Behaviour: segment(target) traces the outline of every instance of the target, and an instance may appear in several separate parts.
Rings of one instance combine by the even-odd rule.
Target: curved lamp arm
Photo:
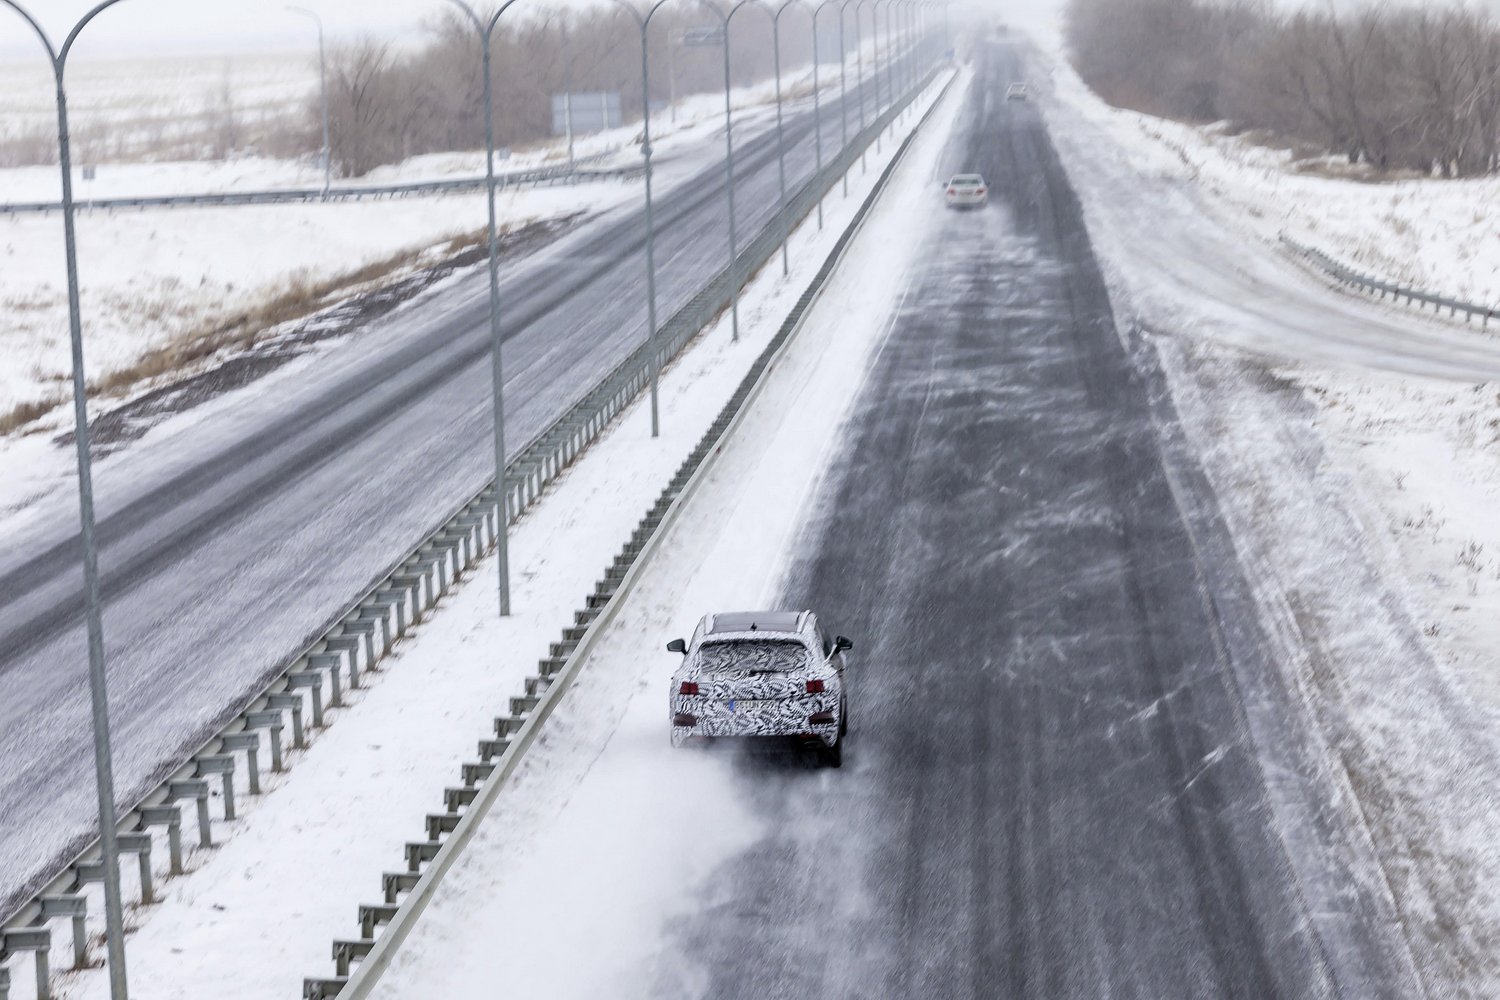
[[[0,0],[0,3],[13,10],[30,26],[45,48],[55,74],[60,66],[57,53],[53,46],[50,38],[32,15],[13,0]]]
[[[88,12],[75,25],[66,38],[58,53],[57,59],[60,74],[73,45],[83,28],[102,12],[120,2],[122,0],[104,0]]]
[[[614,0],[614,2],[630,14],[645,31],[655,14],[670,0],[657,0],[649,6],[644,16],[639,7],[627,0]]]
[[[727,30],[730,20],[741,9],[747,6],[754,6],[763,10],[774,19],[774,13],[760,0],[739,0],[726,8],[714,0],[699,0],[700,5],[714,11],[721,19]]]

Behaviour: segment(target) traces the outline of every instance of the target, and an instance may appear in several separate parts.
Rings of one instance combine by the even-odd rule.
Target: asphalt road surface
[[[164,440],[145,439],[102,463],[95,474],[117,785],[122,805],[143,794],[436,523],[478,489],[492,469],[487,283],[481,271],[449,291],[391,315],[301,370],[268,381]],[[58,862],[91,838],[95,819],[76,493],[58,489],[0,532],[0,897],[1,917]],[[555,246],[508,269],[503,291],[507,425],[512,455],[645,338],[642,215],[632,206],[565,238]],[[703,169],[673,189],[658,192],[658,314],[664,321],[725,263],[726,239],[722,162],[703,152]],[[774,131],[737,143],[737,214],[742,247],[767,224],[778,202]],[[813,117],[806,107],[788,119],[787,187],[793,190],[814,171]],[[837,148],[839,105],[824,108],[824,155]]]
[[[1076,203],[1035,109],[1003,98],[1006,82],[1020,77],[1014,54],[984,45],[964,127],[955,132],[947,170],[983,172],[993,188],[989,209],[947,217],[863,391],[803,538],[806,555],[789,573],[784,606],[811,608],[858,643],[850,669],[852,727],[843,770],[832,779],[750,752],[735,762],[770,835],[720,868],[699,891],[704,907],[671,922],[663,952],[676,958],[655,993],[731,998],[1275,998],[1411,996],[1410,983],[1360,912],[1326,934],[1276,830],[1264,776],[1219,636],[1225,626],[1182,510],[1213,498],[1174,495],[1142,373],[1123,348]]]

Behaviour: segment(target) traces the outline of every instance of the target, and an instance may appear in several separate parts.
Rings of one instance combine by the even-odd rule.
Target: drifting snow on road
[[[1258,742],[1273,774],[1320,775],[1321,794],[1309,796],[1301,782],[1274,781],[1272,800],[1292,857],[1328,935],[1339,937],[1344,915],[1380,904],[1401,924],[1412,961],[1431,996],[1490,996],[1500,980],[1500,848],[1496,847],[1493,803],[1500,800],[1500,748],[1493,725],[1500,702],[1493,671],[1493,610],[1500,599],[1480,576],[1489,564],[1485,545],[1500,546],[1490,514],[1500,474],[1488,453],[1493,391],[1475,384],[1500,378],[1500,343],[1474,330],[1345,296],[1296,268],[1196,184],[1193,171],[1152,168],[1170,157],[1149,134],[1120,126],[1060,58],[1052,56],[1045,114],[1082,200],[1127,337],[1136,321],[1150,331],[1134,341],[1140,355],[1159,359],[1165,377],[1157,391],[1182,427],[1181,449],[1204,467],[1249,589],[1215,585],[1219,602],[1236,602],[1245,625],[1227,638],[1263,648],[1239,674]],[[1354,883],[1365,882],[1367,899],[1358,907],[1347,896]]]
[[[499,807],[522,822],[483,827],[400,955],[380,996],[471,995],[502,977],[514,990],[559,996],[759,997],[804,992],[857,996],[1411,996],[1419,993],[1376,868],[1352,848],[1337,811],[1286,831],[1287,800],[1319,801],[1327,773],[1274,770],[1253,717],[1276,706],[1248,699],[1239,677],[1275,654],[1252,620],[1222,618],[1215,602],[1248,586],[1210,488],[1192,465],[1154,375],[1124,349],[1073,198],[1034,111],[1002,99],[1015,68],[1000,48],[986,48],[980,85],[944,109],[865,234],[837,283],[892,319],[855,332],[825,301],[681,522],[554,719],[557,727]],[[797,758],[733,753],[673,754],[667,751],[661,692],[674,660],[655,651],[705,610],[736,606],[810,607],[857,643],[849,668],[851,730],[842,772],[815,772]],[[997,186],[990,211],[943,214],[939,180],[974,168]],[[831,431],[854,385],[835,381],[809,353],[837,341],[858,359],[874,356],[841,432]],[[936,144],[960,113],[965,119],[946,154]],[[1284,731],[1302,752],[1308,736],[1296,725]],[[881,234],[900,230],[900,254]]]

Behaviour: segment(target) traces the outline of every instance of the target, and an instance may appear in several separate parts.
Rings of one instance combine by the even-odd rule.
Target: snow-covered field
[[[344,296],[443,260],[455,240],[474,237],[486,221],[482,193],[389,201],[82,213],[78,227],[87,374],[92,384],[132,367],[151,352],[197,342],[263,304],[373,268],[381,272],[367,282],[342,288]],[[0,216],[0,340],[11,363],[0,367],[0,426],[20,406],[56,407],[67,398],[70,367],[62,225],[56,215]],[[305,162],[251,157],[222,161],[103,166],[94,182],[79,182],[79,197],[192,193],[318,185],[321,176]],[[692,95],[679,102],[676,117],[660,111],[652,126],[659,180],[664,189],[719,154],[711,139],[722,134],[722,95]],[[640,182],[607,180],[576,185],[501,191],[498,202],[500,223],[509,227],[581,212],[599,212],[633,202],[640,195]],[[484,153],[424,155],[374,172],[360,183],[392,183],[483,174]],[[0,170],[0,201],[40,200],[59,197],[55,167]],[[737,135],[745,139],[772,125],[773,82],[734,90]],[[610,162],[637,163],[638,124],[577,138],[575,155],[614,154]],[[185,373],[174,364],[162,372],[116,380],[110,397],[114,402]],[[510,157],[499,169],[520,169],[567,156],[561,140]],[[789,72],[784,84],[787,94],[809,94],[810,67]],[[24,426],[25,433],[54,431],[67,415],[55,407],[49,416]],[[825,92],[837,82],[837,66],[826,66]],[[219,359],[216,355],[190,362],[200,368]]]
[[[1226,136],[1109,108],[1060,60],[1055,24],[1034,32],[1045,55],[1034,70],[1048,123],[1083,202],[1125,337],[1141,324],[1140,348],[1159,355],[1186,438],[1213,482],[1283,675],[1273,681],[1297,693],[1300,712],[1372,846],[1431,996],[1500,996],[1500,852],[1496,846],[1500,775],[1500,523],[1492,514],[1500,488],[1500,340],[1482,332],[1347,297],[1288,265],[1273,244],[1279,230],[1371,270],[1481,300],[1500,298],[1499,182],[1404,181],[1380,184],[1303,174],[1284,157]]]
[[[329,975],[332,939],[357,937],[357,906],[379,899],[379,874],[400,867],[404,842],[421,837],[423,815],[441,806],[441,789],[456,783],[460,767],[564,624],[720,409],[803,291],[894,150],[890,144],[850,173],[847,198],[836,189],[826,200],[824,230],[811,218],[791,235],[791,276],[766,267],[741,298],[741,340],[730,342],[727,315],[662,376],[662,438],[649,438],[649,415],[639,403],[561,479],[511,535],[514,615],[497,619],[493,560],[486,560],[356,693],[264,797],[244,799],[219,848],[192,852],[188,877],[170,881],[160,906],[130,910],[129,966],[133,990],[163,1000],[211,995],[251,999],[297,996],[303,975]],[[887,300],[870,289],[891,287],[906,257],[888,248],[905,245],[930,214],[907,209],[880,213],[853,248],[851,261],[817,307],[821,316],[777,366],[783,399],[798,399],[800,410],[768,407],[778,435],[807,457],[804,489],[813,482],[821,447],[834,435],[842,408],[858,386],[865,353],[879,340]],[[738,497],[738,508],[757,525],[738,537],[753,540],[759,574],[735,577],[746,588],[774,575],[781,546],[764,540],[796,523],[800,492],[791,490],[780,458],[766,466],[758,495]],[[567,782],[537,775],[555,762],[529,768],[519,777],[528,801],[489,825],[506,838],[532,836],[568,795]],[[621,703],[605,690],[576,715],[556,717],[532,754],[586,765],[589,744],[567,730],[572,726],[613,728],[607,714]],[[101,970],[66,976],[69,1000],[109,995]],[[13,969],[11,1000],[32,1000],[30,976]],[[697,561],[697,544],[684,538],[675,547],[674,562]],[[765,455],[758,430],[754,451],[741,459],[754,471]],[[66,940],[57,934],[53,967],[67,966]],[[947,128],[938,120],[926,144],[933,156]],[[926,196],[921,162],[903,170]],[[703,518],[693,531],[717,533],[717,517]],[[944,110],[950,115],[959,104],[956,85]],[[677,587],[676,575],[666,572],[660,586]],[[523,995],[553,995],[546,983]],[[533,927],[537,935],[556,937],[554,928]],[[941,82],[918,105],[918,111],[937,95]],[[621,677],[601,678],[611,691]]]
[[[70,122],[78,142],[77,163],[204,156],[225,113],[232,110],[242,140],[253,146],[263,126],[280,121],[316,96],[318,83],[316,53],[233,53],[182,55],[171,58],[96,58],[82,44],[78,55],[70,60],[68,74]],[[34,138],[46,151],[55,139],[55,98],[52,77],[38,49],[35,57],[0,62],[0,143]],[[0,179],[0,201],[25,200],[11,191],[9,178]]]
[[[1273,242],[1280,232],[1378,276],[1479,303],[1500,304],[1500,177],[1455,181],[1409,177],[1389,179],[1351,169],[1334,158],[1300,158],[1289,149],[1256,141],[1255,136],[1235,135],[1224,125],[1200,127],[1115,108],[1096,99],[1071,71],[1055,82],[1074,113],[1105,137],[1134,173],[1190,182],[1246,234]],[[1050,13],[1038,12],[1021,22],[1055,59],[1062,46],[1059,27]]]

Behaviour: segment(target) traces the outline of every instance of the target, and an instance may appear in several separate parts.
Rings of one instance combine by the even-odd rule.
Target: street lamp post
[[[895,7],[895,0],[885,0],[885,108],[895,108],[895,52],[891,40],[891,7]],[[893,114],[886,128],[889,136],[895,137],[895,118]],[[877,7],[880,0],[876,0]]]
[[[627,0],[615,0],[637,20],[640,35],[641,53],[641,78],[643,110],[642,152],[644,167],[645,207],[646,221],[646,260],[648,323],[648,337],[651,347],[650,388],[651,433],[653,438],[659,435],[659,357],[654,249],[654,228],[650,128],[649,62],[648,34],[650,21],[668,0],[657,0],[644,15]]]
[[[866,108],[865,75],[863,67],[862,20],[861,11],[867,0],[855,0],[854,7],[857,89],[857,98],[859,106],[859,120],[861,133],[866,127]],[[863,175],[866,171],[865,147],[861,147],[861,171]]]
[[[76,449],[79,474],[80,517],[86,602],[86,623],[100,837],[100,856],[104,877],[107,960],[111,1000],[128,1000],[111,749],[93,492],[82,333],[65,71],[67,59],[81,30],[98,15],[121,0],[103,0],[86,13],[72,28],[59,49],[54,47],[50,38],[33,16],[15,0],[0,0],[29,24],[47,51],[55,82],[68,298]]]
[[[815,124],[815,165],[817,173],[821,177],[823,165],[821,120],[820,45],[818,16],[830,0],[824,0],[811,9],[811,25],[813,49],[813,77]],[[817,205],[817,222],[820,232],[824,226],[823,197],[820,193]]]
[[[901,84],[903,94],[911,88],[911,60],[910,33],[908,21],[910,6],[906,0],[897,0],[897,25],[900,42],[901,60],[897,68],[897,74]],[[904,121],[912,110],[909,104],[903,106],[901,117]]]
[[[564,83],[564,92],[563,113],[568,162],[568,168],[570,173],[576,169],[575,150],[575,139],[572,121],[573,87],[571,55],[569,44],[569,28],[568,21],[565,17],[560,23],[560,36],[562,48]],[[605,117],[607,124],[607,113]]]
[[[805,8],[811,15],[813,48],[813,71],[816,166],[819,175],[822,169],[821,130],[821,116],[819,94],[818,43],[817,15],[822,5],[814,7],[802,0],[784,0],[773,12],[773,44],[777,106],[778,175],[780,196],[783,276],[788,275],[788,237],[787,200],[782,123],[782,99],[779,36],[779,21],[783,13],[795,4]],[[823,228],[823,207],[821,196],[817,204],[818,228]]]
[[[331,156],[328,101],[326,82],[326,61],[324,27],[320,16],[313,10],[296,6],[288,6],[286,10],[312,18],[317,27],[319,51],[320,81],[320,97],[322,117],[322,150],[321,154],[324,173],[323,198],[327,198],[331,184]]]
[[[874,105],[872,117],[878,117],[880,109],[880,53],[878,29],[878,14],[877,7],[879,0],[860,0],[856,5],[856,25],[860,24],[861,18],[860,11],[867,3],[871,4],[872,17],[871,28],[871,36],[874,49],[872,53],[872,83],[874,90]],[[865,127],[863,86],[861,90],[861,128]],[[880,131],[876,132],[875,139],[877,156],[881,153]],[[862,48],[861,44],[861,61],[860,72],[863,85]]]
[[[789,225],[786,215],[787,200],[785,175],[783,119],[779,33],[779,19],[791,4],[800,0],[785,0],[772,14],[773,28],[773,61],[775,85],[777,146],[782,265],[784,278],[789,275],[789,253],[788,249]]]
[[[847,150],[848,142],[847,128],[848,124],[847,52],[845,33],[846,10],[854,0],[843,0],[838,4],[839,16],[840,80],[840,117],[841,155]],[[842,172],[842,192],[846,199],[848,195],[848,169]]]
[[[488,214],[488,251],[490,326],[492,345],[492,387],[493,393],[496,512],[495,536],[497,552],[500,614],[507,617],[511,611],[508,550],[508,534],[505,474],[506,469],[503,394],[502,337],[500,322],[500,301],[498,279],[498,244],[495,196],[493,106],[491,70],[491,41],[493,32],[501,16],[517,0],[507,0],[484,22],[465,0],[448,0],[463,12],[477,32],[481,44],[486,148],[486,182]]]
[[[731,68],[730,57],[730,28],[733,16],[748,5],[755,4],[759,0],[738,0],[726,10],[722,8],[713,0],[700,0],[702,5],[713,11],[720,19],[723,29],[723,71],[726,126],[726,157],[728,232],[729,236],[728,259],[728,272],[731,288],[732,342],[737,342],[739,338],[739,289],[737,255],[737,239],[734,200],[734,152],[732,132]]]
[[[846,12],[856,0],[841,0],[838,4],[838,148],[845,151],[849,146],[849,48],[844,41],[844,24]],[[849,171],[843,171],[843,181],[844,199],[849,195]],[[864,152],[859,157],[859,169],[864,172]],[[855,23],[855,43],[858,43],[859,25]]]

